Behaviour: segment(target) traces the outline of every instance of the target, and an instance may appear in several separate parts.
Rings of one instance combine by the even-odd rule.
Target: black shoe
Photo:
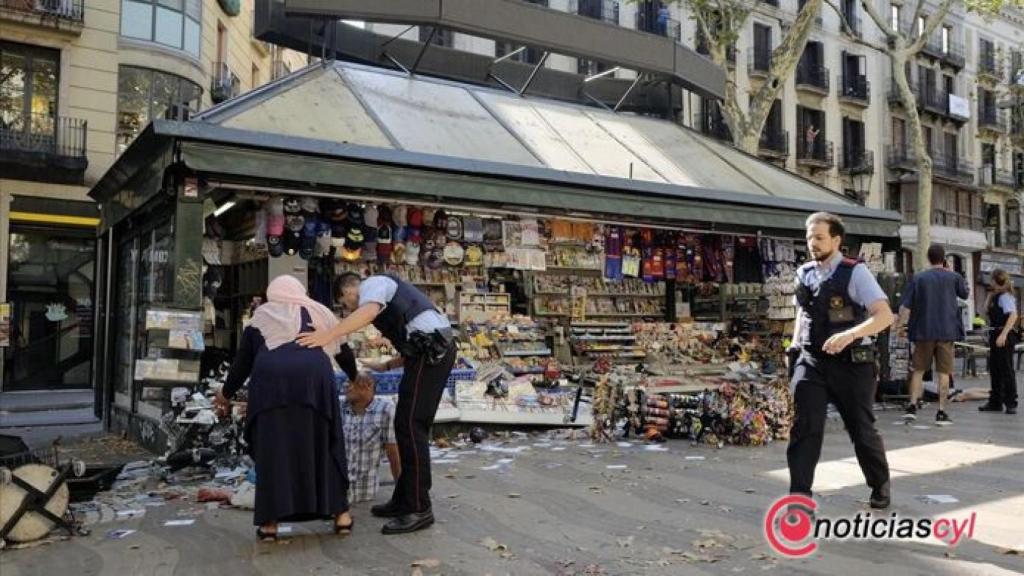
[[[890,484],[887,482],[880,487],[873,490],[869,500],[869,504],[872,509],[885,509],[889,507],[891,499],[890,494]]]
[[[916,421],[917,417],[917,407],[915,403],[911,403],[906,406],[905,413],[903,417],[906,422],[911,422]]]
[[[409,513],[393,519],[383,526],[382,534],[389,535],[409,533],[427,528],[434,523],[434,517],[431,510],[417,513]]]
[[[936,413],[935,422],[936,426],[947,426],[953,424],[953,421],[949,417],[946,412],[940,410]]]
[[[1002,406],[1000,405],[990,403],[986,403],[978,407],[978,410],[982,412],[998,412],[1002,411]]]
[[[1007,406],[1005,410],[1005,413],[1011,415],[1017,414],[1017,407],[1018,406],[1015,405],[1011,406]]]
[[[371,507],[371,514],[376,517],[387,518],[394,518],[402,515],[402,512],[393,500],[389,500],[387,503],[379,505],[375,505]]]

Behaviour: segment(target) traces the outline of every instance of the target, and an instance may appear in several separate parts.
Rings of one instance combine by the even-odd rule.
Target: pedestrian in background
[[[944,248],[936,244],[929,247],[927,252],[930,268],[914,275],[903,296],[897,327],[898,331],[906,330],[908,339],[913,343],[912,370],[909,386],[909,400],[904,417],[909,422],[917,419],[917,404],[921,397],[923,375],[934,365],[938,388],[938,408],[935,419],[936,425],[943,426],[953,423],[945,410],[954,363],[954,342],[964,340],[965,332],[960,316],[958,299],[966,299],[969,294],[964,276],[947,269]]]
[[[995,269],[991,274],[990,292],[986,302],[989,320],[989,367],[991,390],[989,401],[978,409],[984,412],[1005,410],[1007,414],[1016,414],[1018,402],[1016,378],[1013,366],[1013,356],[1015,347],[1020,340],[1020,334],[1016,328],[1019,317],[1013,292],[1013,285],[1007,272],[1001,269]]]

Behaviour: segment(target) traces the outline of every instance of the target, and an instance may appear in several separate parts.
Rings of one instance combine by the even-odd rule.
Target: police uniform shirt
[[[1017,312],[1017,308],[1016,303],[1012,295],[1008,293],[1003,293],[998,297],[997,303],[1005,314],[1009,315]]]
[[[865,308],[880,300],[889,300],[874,277],[865,265],[859,263],[853,267],[848,288],[848,296],[855,303]],[[843,255],[838,251],[824,266],[820,263],[804,269],[803,276],[800,280],[813,291],[817,289],[820,284],[832,277],[842,261]]]
[[[359,289],[359,307],[369,303],[376,303],[382,306],[382,311],[394,297],[398,287],[397,282],[386,276],[371,276],[361,282]],[[449,329],[451,324],[447,317],[436,310],[425,310],[413,318],[406,326],[406,333],[422,332],[428,334],[440,330]]]

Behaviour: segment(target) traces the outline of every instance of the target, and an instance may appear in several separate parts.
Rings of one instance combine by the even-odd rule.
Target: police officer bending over
[[[429,298],[413,285],[392,275],[371,276],[364,280],[351,272],[338,277],[336,291],[349,314],[330,332],[312,332],[299,337],[297,342],[310,347],[318,347],[340,339],[372,323],[393,345],[401,355],[393,361],[369,368],[380,371],[403,366],[404,372],[399,387],[394,426],[402,467],[391,500],[385,504],[371,507],[374,516],[393,518],[381,529],[385,535],[411,532],[428,527],[434,522],[429,495],[431,485],[429,432],[456,357],[456,348],[450,323],[446,316],[439,312]]]
[[[874,373],[875,352],[866,339],[888,328],[894,319],[887,297],[865,265],[855,260],[844,258],[840,250],[844,236],[844,227],[839,217],[828,213],[814,213],[806,221],[807,246],[812,259],[797,270],[796,284],[798,309],[792,352],[798,351],[791,382],[795,405],[795,414],[787,454],[791,481],[790,493],[810,496],[823,441],[827,405],[830,401],[837,407],[854,446],[857,459],[868,484],[872,488],[870,506],[882,510],[890,505],[889,469],[882,440],[874,425],[875,420],[872,409],[877,385]]]

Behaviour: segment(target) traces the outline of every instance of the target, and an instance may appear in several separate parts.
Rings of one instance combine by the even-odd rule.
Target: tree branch
[[[889,25],[885,19],[879,14],[876,8],[871,0],[862,0],[861,5],[864,10],[875,23],[879,30],[888,38],[893,38],[897,36],[897,31],[891,30]]]
[[[926,21],[923,33],[911,45],[908,50],[912,53],[915,54],[921,50],[927,40],[948,14],[951,8],[953,0],[943,0],[938,10],[931,15]]]
[[[834,0],[822,0],[839,16],[841,30],[847,40],[859,45],[884,53],[886,52],[887,48],[870,42],[855,34],[845,15],[835,2]]]

